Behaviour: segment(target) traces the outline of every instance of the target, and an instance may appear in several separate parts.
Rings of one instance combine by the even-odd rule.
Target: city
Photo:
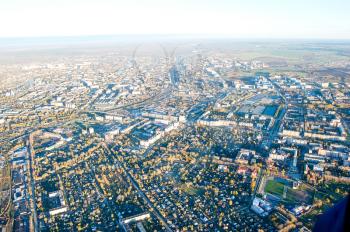
[[[237,44],[226,41],[227,51],[219,51],[212,43],[178,46],[174,43],[133,45],[121,52],[115,47],[108,53],[104,52],[45,58],[31,58],[31,62],[23,61],[23,65],[3,64],[0,71],[2,76],[0,120],[1,126],[1,227],[17,231],[249,231],[310,231],[318,215],[347,195],[350,185],[350,145],[349,136],[350,114],[350,62],[347,55],[340,55],[334,50],[337,62],[325,60],[321,57],[284,58],[243,59],[240,52],[235,51]],[[321,55],[330,45],[315,44]],[[350,44],[338,43],[338,49],[350,51]],[[298,48],[288,46],[277,49],[293,50]]]
[[[159,232],[232,232],[347,232],[350,228],[350,0],[214,0],[0,0],[0,232]]]

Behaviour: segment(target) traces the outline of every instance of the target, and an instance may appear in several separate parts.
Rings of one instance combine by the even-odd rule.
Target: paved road
[[[28,131],[23,134],[10,139],[0,139],[0,142],[11,142],[9,141],[13,142],[24,137],[29,135],[30,133],[34,131],[35,130],[32,130]]]
[[[22,134],[18,136],[12,138],[4,139],[0,139],[0,142],[13,142],[20,139],[30,135],[33,132],[38,130],[47,128],[57,126],[55,127],[66,125],[72,122],[77,121],[80,119],[78,118],[74,119],[70,119],[67,121],[57,122],[53,122],[46,125],[39,125],[30,129],[29,129]]]
[[[283,106],[280,113],[279,114],[276,120],[275,121],[272,131],[271,136],[270,136],[272,140],[277,136],[280,126],[281,123],[287,110],[286,107],[287,106]]]
[[[138,184],[120,161],[117,160],[119,159],[115,159],[119,167],[120,166],[122,168],[128,179],[132,184],[138,192],[138,193],[152,210],[153,210],[153,213],[158,219],[165,227],[168,232],[170,232],[172,231],[169,226],[165,219],[161,214],[159,211],[153,204],[146,195],[140,188]],[[105,148],[107,149],[110,154],[112,154],[111,150],[108,148],[107,144],[104,143]]]
[[[32,154],[31,145],[29,140],[27,140],[27,144],[29,161],[30,183],[31,181],[31,193],[30,198],[31,196],[31,201],[30,201],[33,214],[34,230],[34,232],[38,232],[39,230],[37,216],[37,210],[35,192],[35,181],[33,175],[33,167],[32,162],[33,162],[32,158]]]
[[[153,209],[153,212],[156,216],[163,224],[168,232],[172,231],[168,225],[165,218],[164,218],[158,210],[149,199],[142,190],[141,190],[136,182],[132,176],[127,172],[126,173],[126,174],[129,179],[133,185],[137,190],[139,194],[147,203],[149,207]]]
[[[282,121],[287,111],[288,103],[287,99],[285,97],[281,92],[281,90],[280,86],[275,83],[269,78],[267,78],[275,88],[279,96],[283,99],[284,103],[283,107],[282,107],[281,111],[275,121],[268,139],[267,146],[269,147],[274,139],[278,136],[278,132]]]
[[[256,195],[257,191],[259,188],[261,180],[263,176],[263,169],[261,168],[259,172],[259,174],[256,184],[254,191],[252,195],[251,201],[249,205],[251,206]]]

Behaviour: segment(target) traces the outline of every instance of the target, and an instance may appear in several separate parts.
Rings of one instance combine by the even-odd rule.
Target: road
[[[46,125],[39,125],[35,127],[29,129],[22,134],[18,136],[12,138],[4,139],[0,139],[0,142],[13,142],[17,140],[21,139],[29,135],[33,132],[38,130],[47,128],[57,126],[55,127],[66,125],[68,124],[79,120],[79,118],[75,119],[71,119],[67,121],[55,122],[50,123]]]
[[[30,130],[28,131],[23,134],[10,139],[0,139],[0,142],[11,142],[9,141],[13,142],[22,138],[29,135],[30,133],[34,131],[35,130]]]
[[[38,232],[39,230],[37,216],[37,210],[35,192],[35,182],[33,174],[33,166],[32,161],[33,163],[32,155],[33,157],[34,153],[32,150],[32,145],[29,138],[29,140],[27,140],[27,145],[29,161],[29,168],[31,191],[31,196],[30,194],[31,202],[30,200],[33,215],[34,231],[34,232]]]
[[[274,125],[272,129],[272,133],[270,135],[271,140],[272,140],[277,136],[280,126],[281,123],[287,110],[286,107],[287,106],[283,106],[280,113],[279,112],[278,116],[275,121]]]
[[[164,217],[163,217],[159,211],[153,204],[146,195],[140,188],[138,184],[134,179],[131,174],[127,171],[123,164],[117,159],[115,159],[116,163],[122,168],[128,179],[132,184],[134,188],[138,191],[138,193],[152,210],[153,210],[153,213],[158,219],[165,227],[168,232],[170,232],[172,231],[169,226]],[[103,143],[105,148],[107,149],[110,154],[114,154],[112,152],[107,145],[108,144]]]
[[[149,207],[153,209],[153,212],[156,216],[163,224],[168,232],[172,231],[168,225],[165,218],[164,218],[158,210],[149,199],[144,192],[140,189],[138,185],[134,179],[130,174],[131,173],[126,172],[126,174],[128,178],[131,182],[133,185],[137,190],[139,194],[144,200],[148,205]]]
[[[259,188],[261,180],[263,176],[263,169],[261,168],[259,172],[259,175],[257,179],[254,191],[252,195],[251,201],[249,205],[250,206],[251,206],[256,195],[257,191]]]
[[[267,140],[266,146],[269,147],[274,139],[278,136],[278,132],[282,121],[287,111],[288,103],[287,99],[285,97],[281,92],[280,90],[281,90],[280,86],[278,85],[269,78],[267,78],[270,82],[275,88],[279,96],[283,99],[284,103],[282,108],[277,117],[271,130]]]

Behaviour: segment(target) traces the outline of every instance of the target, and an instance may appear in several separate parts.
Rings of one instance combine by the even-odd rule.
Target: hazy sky
[[[96,35],[125,34],[191,34],[229,36],[240,38],[327,38],[350,39],[350,0],[124,0],[0,0],[0,37],[47,36]]]

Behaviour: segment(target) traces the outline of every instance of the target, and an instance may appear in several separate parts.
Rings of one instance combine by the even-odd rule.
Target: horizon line
[[[162,37],[175,38],[177,37],[184,38],[207,39],[222,39],[245,40],[294,40],[298,41],[303,40],[334,41],[350,41],[350,38],[315,37],[267,37],[261,36],[263,37],[249,36],[239,36],[224,34],[198,34],[178,33],[174,34],[154,33],[155,34],[149,33],[121,33],[119,34],[93,34],[71,35],[50,35],[16,36],[0,36],[0,40],[5,40],[14,39],[18,40],[23,39],[39,39],[62,38],[90,38],[97,37],[95,38],[104,37],[134,37],[140,40],[139,36],[149,37],[156,37],[160,38]]]

